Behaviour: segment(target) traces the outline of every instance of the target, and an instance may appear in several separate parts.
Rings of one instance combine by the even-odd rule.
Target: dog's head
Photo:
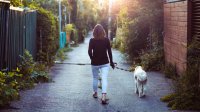
[[[141,66],[136,66],[134,71],[134,75],[138,74],[139,72],[143,71]]]
[[[135,71],[142,70],[142,67],[140,66],[136,66],[135,69]]]
[[[136,77],[141,81],[143,81],[147,79],[147,75],[145,71],[143,70],[141,66],[137,66],[135,69],[134,73],[134,77]]]

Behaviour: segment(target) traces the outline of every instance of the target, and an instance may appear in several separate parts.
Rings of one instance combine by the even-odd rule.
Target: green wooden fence
[[[15,69],[17,65],[20,61],[20,59],[19,55],[23,55],[24,50],[27,49],[33,56],[35,59],[36,53],[36,22],[37,14],[35,10],[27,10],[20,8],[11,7],[9,8],[5,8],[7,7],[5,3],[0,3],[0,70],[6,68],[7,68],[10,70]]]

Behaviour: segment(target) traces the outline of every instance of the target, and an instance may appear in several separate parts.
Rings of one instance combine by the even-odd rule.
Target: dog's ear
[[[140,66],[136,66],[135,70],[140,69],[138,68],[142,69],[142,67]]]
[[[135,70],[137,70],[139,66],[137,66],[136,65]]]

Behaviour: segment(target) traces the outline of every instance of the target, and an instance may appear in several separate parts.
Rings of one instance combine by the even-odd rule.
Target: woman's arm
[[[114,65],[113,60],[111,47],[109,39],[108,40],[108,53],[110,61],[110,64],[114,70]]]
[[[92,60],[92,44],[91,39],[90,39],[88,51],[88,54],[91,60]]]

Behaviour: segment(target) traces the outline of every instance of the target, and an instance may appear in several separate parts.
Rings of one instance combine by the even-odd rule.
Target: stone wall
[[[164,5],[164,44],[165,62],[170,63],[176,66],[176,68],[179,74],[185,70],[186,68],[187,54],[187,50],[188,32],[188,1],[180,1],[182,2],[166,3]]]

